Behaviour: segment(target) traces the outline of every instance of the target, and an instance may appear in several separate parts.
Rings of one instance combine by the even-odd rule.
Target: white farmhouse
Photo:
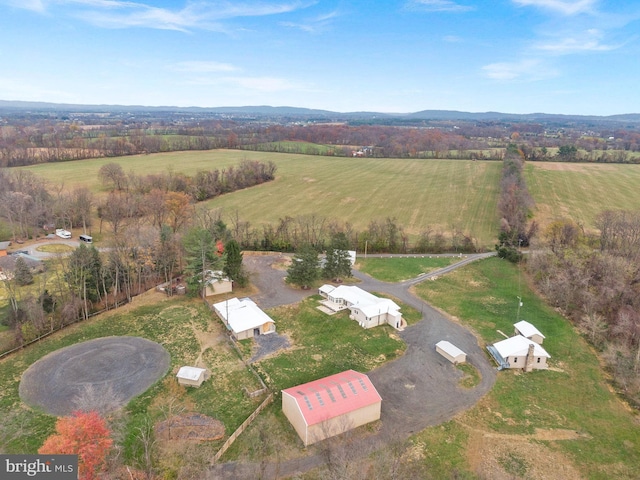
[[[500,369],[523,369],[528,372],[537,369],[548,369],[547,360],[551,357],[542,346],[531,340],[521,335],[517,335],[512,337],[498,342],[487,347],[487,349],[498,364]]]
[[[384,324],[388,324],[396,329],[401,329],[406,326],[406,322],[402,317],[399,306],[390,299],[380,298],[355,286],[349,286],[341,285],[337,287],[330,285],[324,285],[319,289],[319,293],[324,299],[321,303],[329,309],[335,312],[345,309],[350,309],[350,318],[357,321],[364,328],[369,328]]]

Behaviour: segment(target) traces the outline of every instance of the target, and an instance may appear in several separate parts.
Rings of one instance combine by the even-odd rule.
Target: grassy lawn
[[[419,285],[416,290],[423,298],[457,318],[476,333],[485,344],[503,339],[498,330],[510,335],[516,320],[518,295],[524,300],[519,317],[530,321],[546,335],[544,347],[552,356],[550,363],[552,370],[524,374],[512,371],[500,372],[494,389],[475,407],[456,420],[470,432],[481,430],[486,435],[503,435],[500,445],[511,445],[496,461],[507,471],[525,469],[526,465],[519,461],[528,442],[538,443],[547,456],[559,456],[579,472],[583,479],[637,478],[637,468],[640,463],[640,424],[637,417],[610,390],[595,354],[573,327],[532,293],[513,265],[501,259],[491,259],[473,264],[437,280]],[[450,446],[440,446],[436,440],[442,437],[441,427],[433,427],[416,436],[415,441],[430,445],[429,453],[435,459],[439,458],[439,448],[446,449],[442,458],[451,458]],[[469,458],[471,447],[460,448],[453,459],[445,461],[444,469],[455,463],[473,471]],[[555,439],[554,434],[542,435],[538,429],[553,432],[559,430],[574,432],[566,439]],[[457,433],[454,437],[464,442],[464,435]]]
[[[35,165],[24,168],[46,179],[54,185],[64,184],[68,188],[85,185],[97,193],[104,193],[97,177],[98,169],[106,163],[119,162],[125,171],[141,174],[165,172],[180,164],[180,171],[190,175],[204,169],[223,169],[237,164],[243,159],[274,162],[278,168],[276,180],[259,186],[231,193],[206,202],[210,208],[220,208],[229,215],[234,214],[256,226],[277,222],[280,218],[315,214],[322,217],[350,223],[358,230],[366,229],[371,220],[383,220],[387,217],[395,218],[410,236],[418,236],[425,227],[447,234],[455,227],[475,237],[480,246],[492,247],[498,232],[498,220],[496,212],[501,163],[480,161],[347,158],[230,150],[170,152],[169,153]]]
[[[65,244],[53,243],[48,245],[44,245],[37,247],[37,251],[49,253],[69,253],[75,250],[75,248]]]
[[[529,190],[536,201],[535,218],[542,226],[561,218],[570,218],[582,225],[588,230],[595,230],[595,219],[598,213],[605,209],[613,209],[637,210],[640,200],[640,191],[637,187],[640,182],[640,165],[559,163],[555,162],[528,162],[525,171],[525,176]]]
[[[457,257],[440,257],[425,255],[424,256],[414,257],[376,258],[358,258],[358,270],[371,276],[379,280],[389,282],[400,282],[415,278],[424,273],[428,273],[433,271],[451,265],[461,259]]]
[[[391,327],[385,326],[369,329],[362,329],[355,321],[348,319],[348,310],[329,316],[316,309],[320,296],[313,296],[296,305],[276,308],[269,312],[276,323],[279,333],[287,335],[293,347],[274,357],[258,362],[257,367],[270,387],[277,392],[283,389],[350,369],[366,372],[387,361],[394,359],[404,351],[405,345],[396,335]]]

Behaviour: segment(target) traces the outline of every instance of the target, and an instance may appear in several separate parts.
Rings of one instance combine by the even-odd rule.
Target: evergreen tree
[[[243,260],[243,255],[240,249],[240,246],[237,241],[232,239],[227,242],[224,247],[225,255],[225,265],[223,270],[226,276],[236,284],[241,287],[246,285],[247,281],[247,276],[242,264]]]
[[[18,285],[23,286],[33,283],[33,275],[29,267],[26,262],[22,256],[18,256],[15,263],[14,279]]]
[[[314,281],[318,280],[319,274],[319,261],[317,252],[310,244],[304,244],[298,249],[293,258],[291,266],[287,270],[287,282],[300,286],[304,289],[308,289]]]
[[[217,255],[217,249],[215,240],[211,232],[205,228],[195,227],[188,232],[184,239],[184,245],[187,263],[186,270],[190,275],[187,279],[187,283],[190,294],[194,295],[198,294],[203,295],[204,291],[204,283],[206,279],[206,273],[209,269],[213,271],[222,270],[224,262],[223,257]]]
[[[323,277],[331,280],[340,281],[351,276],[351,259],[348,251],[349,245],[346,236],[342,231],[332,236],[330,245],[326,253],[325,263],[323,269]]]

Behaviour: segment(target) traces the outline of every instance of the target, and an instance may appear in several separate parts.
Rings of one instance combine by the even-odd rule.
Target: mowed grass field
[[[120,163],[125,171],[144,174],[172,171],[192,175],[199,170],[227,168],[244,160],[273,161],[278,167],[276,181],[222,196],[205,203],[211,209],[221,209],[228,220],[237,212],[240,218],[258,227],[288,216],[317,215],[327,219],[350,223],[358,230],[364,230],[372,220],[395,219],[413,239],[426,229],[447,234],[456,228],[474,237],[480,246],[492,247],[498,232],[497,204],[501,163],[481,161],[345,158],[229,150],[179,152],[37,165],[25,168],[46,179],[53,185],[63,184],[68,188],[85,185],[97,193],[106,193],[98,179],[98,171],[102,165],[112,162]]]
[[[525,176],[530,193],[536,201],[535,218],[543,228],[554,220],[569,218],[584,226],[588,230],[595,230],[595,219],[601,210],[637,210],[640,206],[640,165],[567,163],[553,162],[530,162],[526,165]]]

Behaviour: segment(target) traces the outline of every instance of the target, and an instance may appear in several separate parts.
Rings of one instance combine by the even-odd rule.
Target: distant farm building
[[[10,241],[3,241],[5,242],[0,242],[0,256],[6,256],[7,254],[7,250],[11,243]]]
[[[210,376],[207,370],[203,368],[188,366],[182,366],[179,370],[176,376],[179,384],[186,386],[200,387],[203,382]]]
[[[445,340],[442,340],[436,344],[436,351],[452,363],[456,364],[465,363],[466,361],[466,353],[451,343]]]
[[[334,312],[336,312],[346,309],[350,309],[350,318],[357,321],[364,328],[371,328],[383,324],[387,324],[396,329],[401,329],[406,326],[406,322],[402,317],[399,306],[390,299],[380,298],[355,286],[351,286],[341,285],[337,287],[326,284],[319,288],[319,293],[324,299],[321,303],[325,307]]]
[[[498,342],[487,347],[487,349],[498,364],[498,369],[523,369],[528,372],[537,369],[544,369],[548,368],[547,361],[550,357],[544,348],[535,342],[521,335],[517,335],[512,337]]]
[[[282,406],[283,412],[299,435],[305,446],[309,445],[379,419],[381,412],[381,397],[371,382],[367,375],[351,370],[347,371],[284,390],[282,392]]]
[[[276,331],[275,322],[254,303],[251,299],[247,298],[240,299],[236,298],[232,298],[213,305],[213,309],[231,332],[234,338],[238,340],[252,338],[257,335],[272,333]]]
[[[528,322],[523,320],[514,324],[515,331],[515,335],[521,335],[531,340],[540,345],[543,343],[545,337],[535,326]]]
[[[205,274],[205,297],[208,297],[232,292],[233,283],[230,279],[224,276],[223,272],[219,271],[214,271],[208,270]]]

